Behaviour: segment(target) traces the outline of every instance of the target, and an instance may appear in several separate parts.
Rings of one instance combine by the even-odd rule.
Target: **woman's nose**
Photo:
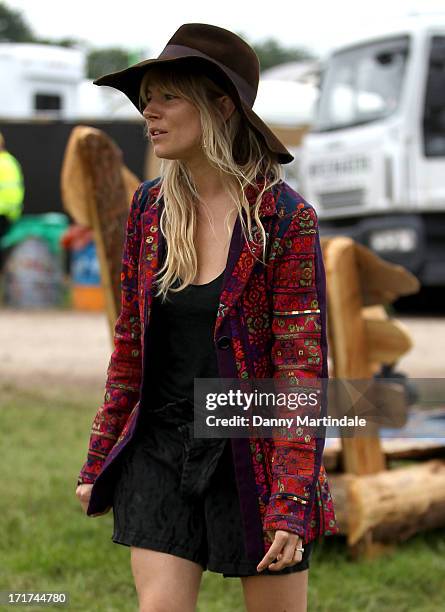
[[[151,101],[146,104],[142,114],[146,119],[150,118],[154,116],[158,117],[160,114],[160,110],[159,105],[157,105],[152,101]]]

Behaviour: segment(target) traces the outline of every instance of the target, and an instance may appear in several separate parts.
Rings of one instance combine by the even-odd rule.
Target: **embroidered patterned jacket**
[[[214,332],[220,378],[269,378],[298,380],[305,378],[328,377],[327,360],[325,274],[318,232],[317,217],[313,207],[283,181],[263,195],[259,215],[268,235],[268,268],[254,257],[261,258],[261,245],[244,240],[238,218],[233,231]],[[134,195],[128,218],[121,273],[122,300],[121,311],[115,326],[114,349],[109,362],[104,400],[93,420],[87,459],[80,472],[78,483],[94,483],[87,515],[102,513],[111,505],[115,470],[121,453],[137,429],[141,404],[149,407],[149,389],[145,388],[146,373],[156,355],[145,354],[146,334],[150,333],[150,315],[154,291],[153,277],[165,246],[159,222],[164,199],[157,200],[159,178],[141,184]],[[291,440],[276,438],[231,438],[233,458],[243,520],[246,550],[257,561],[271,545],[264,531],[282,529],[299,534],[305,542],[338,532],[328,481],[322,461],[324,439],[310,436],[301,429]],[[258,193],[253,186],[245,192],[252,206]]]

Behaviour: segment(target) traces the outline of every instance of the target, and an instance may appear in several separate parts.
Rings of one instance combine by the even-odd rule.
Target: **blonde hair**
[[[264,264],[266,255],[266,233],[258,215],[263,194],[283,179],[283,171],[276,155],[267,148],[262,136],[253,129],[237,108],[226,122],[215,102],[216,98],[227,94],[225,87],[216,82],[215,75],[210,78],[204,73],[202,65],[196,69],[188,64],[177,64],[173,66],[155,66],[147,71],[142,80],[140,90],[140,108],[144,108],[147,101],[146,93],[149,84],[158,84],[161,91],[182,97],[196,106],[200,114],[202,133],[202,147],[209,163],[227,177],[227,194],[235,205],[244,237],[254,241],[251,230],[254,219],[260,231]],[[165,261],[157,274],[158,289],[156,295],[164,300],[168,290],[180,291],[190,284],[197,274],[197,255],[194,243],[194,237],[197,220],[196,204],[200,199],[192,176],[186,164],[180,160],[161,159],[160,168],[160,190],[157,201],[164,197],[164,206],[160,220],[160,228],[166,239],[168,247]],[[255,204],[251,207],[244,190],[250,185],[256,188],[259,176],[261,185]],[[242,210],[246,212],[247,226],[243,217]],[[226,215],[226,226],[229,234],[230,228]],[[181,281],[177,288],[171,287],[177,281]]]

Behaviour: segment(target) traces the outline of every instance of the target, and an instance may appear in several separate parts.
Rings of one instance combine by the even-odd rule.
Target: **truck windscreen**
[[[445,36],[434,36],[431,41],[431,45],[428,66],[428,73],[425,96],[424,115],[423,119],[424,149],[424,153],[425,157],[445,157]]]
[[[394,112],[399,105],[409,49],[409,37],[403,36],[374,43],[351,47],[332,55],[322,76],[320,97],[313,131],[328,131],[363,124],[383,118]]]

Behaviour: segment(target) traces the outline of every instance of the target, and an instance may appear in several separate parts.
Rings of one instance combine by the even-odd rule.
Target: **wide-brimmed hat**
[[[294,158],[272,131],[252,109],[257,95],[260,69],[258,57],[250,45],[237,35],[225,29],[212,25],[197,23],[189,23],[181,26],[175,33],[157,58],[145,60],[125,69],[105,75],[95,80],[93,84],[113,87],[123,92],[142,114],[140,99],[140,87],[142,79],[148,68],[157,65],[178,62],[200,67],[205,74],[225,84],[227,92],[252,127],[262,135],[269,150],[277,154],[280,164],[290,163]]]

